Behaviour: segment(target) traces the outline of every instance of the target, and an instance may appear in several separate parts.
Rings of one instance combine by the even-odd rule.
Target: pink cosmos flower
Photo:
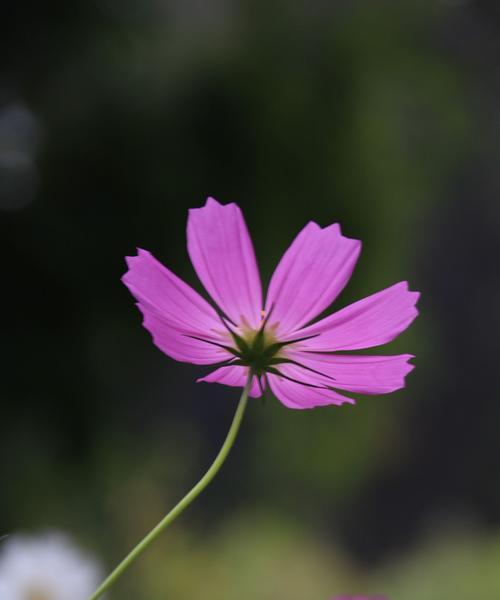
[[[216,370],[197,380],[241,387],[245,385],[250,372],[253,376],[250,395],[258,398],[267,386],[286,407],[302,409],[333,404],[354,403],[343,391],[367,394],[383,394],[404,387],[405,377],[412,369],[409,354],[386,356],[342,354],[342,352],[375,347],[391,341],[409,326],[419,312],[414,308],[420,294],[408,290],[407,282],[401,282],[350,305],[316,322],[311,322],[335,300],[349,280],[360,252],[362,242],[342,236],[338,223],[323,228],[310,221],[297,236],[278,264],[271,279],[265,302],[253,247],[242,213],[236,203],[222,205],[210,197],[204,207],[190,210],[187,227],[188,252],[197,275],[215,304],[217,309],[146,251],[139,249],[137,256],[127,258],[128,271],[122,279],[135,298],[144,317],[143,324],[152,335],[154,343],[167,355],[179,361],[217,366]]]
[[[333,600],[386,600],[386,598],[384,597],[379,596],[375,597],[371,596],[370,597],[364,596],[340,596],[330,599]]]

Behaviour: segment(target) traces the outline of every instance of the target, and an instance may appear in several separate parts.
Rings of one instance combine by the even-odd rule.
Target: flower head
[[[101,572],[96,562],[81,553],[63,534],[51,533],[38,537],[31,537],[20,535],[9,537],[0,543],[0,600],[85,600],[93,592],[101,577]]]
[[[404,388],[404,377],[414,367],[408,362],[412,355],[381,356],[342,354],[342,352],[379,346],[394,339],[411,323],[418,313],[415,307],[419,294],[408,290],[407,282],[401,282],[357,302],[318,321],[312,321],[334,301],[348,282],[360,252],[361,242],[342,236],[338,223],[322,228],[313,222],[308,223],[297,236],[278,264],[270,281],[265,302],[252,243],[239,207],[234,203],[222,205],[210,197],[203,208],[190,209],[187,228],[188,251],[195,271],[217,308],[213,306],[145,250],[138,250],[138,256],[127,258],[128,270],[122,280],[134,296],[144,317],[143,324],[152,335],[155,344],[165,353],[176,360],[198,364],[215,364],[217,369],[198,380],[243,387],[250,371],[253,377],[250,395],[258,398],[268,386],[281,402],[291,408],[303,409],[332,404],[354,403],[353,399],[338,391],[379,394]]]

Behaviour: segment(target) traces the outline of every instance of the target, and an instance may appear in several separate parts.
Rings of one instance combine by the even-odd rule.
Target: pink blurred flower
[[[332,600],[386,600],[386,598],[385,597],[377,596],[376,597],[372,596],[368,597],[369,596],[338,596],[331,599]]]
[[[315,322],[310,323],[336,299],[350,278],[361,249],[360,241],[344,237],[337,223],[323,228],[311,221],[305,226],[282,257],[272,276],[264,304],[260,279],[252,243],[239,207],[234,203],[222,205],[210,197],[204,207],[190,210],[187,227],[188,250],[194,269],[218,310],[158,261],[147,251],[139,249],[137,256],[127,258],[128,270],[122,280],[134,296],[144,317],[143,324],[152,335],[154,343],[167,355],[177,360],[197,364],[215,364],[218,368],[199,380],[240,387],[244,386],[250,369],[254,374],[250,395],[257,398],[268,385],[276,397],[287,407],[301,409],[333,404],[354,403],[353,399],[338,391],[380,395],[404,387],[405,377],[412,369],[409,354],[385,356],[342,354],[338,352],[376,347],[391,341],[409,326],[419,312],[415,307],[419,294],[408,290],[407,282],[401,282],[361,300]]]

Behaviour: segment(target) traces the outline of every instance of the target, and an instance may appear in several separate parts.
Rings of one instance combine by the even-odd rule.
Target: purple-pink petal
[[[170,323],[162,318],[159,314],[139,302],[138,307],[143,315],[143,325],[150,333],[156,346],[170,357],[182,362],[188,362],[194,364],[213,364],[222,362],[234,358],[231,353],[217,346],[199,340],[191,337],[185,333],[181,332]]]
[[[309,377],[318,384],[330,386],[339,389],[362,394],[382,394],[392,392],[405,387],[405,377],[414,367],[409,361],[414,355],[407,354],[388,356],[354,355],[341,355],[294,351],[290,349],[287,353],[288,357],[303,365],[305,369],[310,369]]]
[[[301,343],[299,348],[314,351],[354,350],[378,346],[390,342],[409,326],[418,313],[415,305],[419,297],[419,292],[409,291],[407,282],[401,282],[354,303],[311,325],[300,330],[290,337],[299,337],[316,336]]]
[[[165,353],[177,360],[199,364],[213,364],[233,357],[230,353],[213,344],[195,339],[197,337],[223,344],[228,343],[228,338],[216,312],[201,296],[153,257],[149,252],[139,249],[136,257],[127,257],[128,270],[122,279],[124,283],[137,300],[139,308],[144,316],[143,324],[151,334],[156,345]]]
[[[260,324],[262,305],[262,295],[260,279],[252,243],[244,219],[238,206],[234,203],[222,205],[210,197],[203,208],[190,209],[187,228],[188,250],[191,260],[199,278],[210,295],[223,312],[237,325],[245,321],[252,327],[256,327]]]
[[[282,333],[288,333],[308,323],[332,303],[345,286],[350,277],[360,252],[361,244],[358,240],[347,238],[342,235],[338,224],[331,225],[323,229],[313,222],[309,222],[299,233],[280,261],[271,279],[266,302],[266,312],[273,311],[270,323],[279,322],[278,331]]]
[[[218,383],[230,386],[239,387],[244,387],[248,377],[248,367],[228,365],[219,368],[203,377],[198,379],[197,382],[201,382]],[[261,396],[261,390],[255,377],[254,376],[248,396],[256,398]]]
[[[339,405],[346,403],[354,404],[355,400],[340,394],[333,390],[316,387],[324,385],[323,379],[318,382],[318,377],[302,368],[292,364],[286,363],[279,366],[279,370],[284,376],[272,374],[267,375],[270,387],[274,394],[285,406],[295,409],[310,409],[318,406]]]

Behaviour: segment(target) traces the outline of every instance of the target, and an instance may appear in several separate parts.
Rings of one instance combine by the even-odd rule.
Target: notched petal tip
[[[271,304],[275,304],[275,319],[280,322],[280,333],[287,335],[306,325],[332,303],[345,286],[350,277],[361,250],[361,241],[343,236],[338,222],[323,228],[311,220],[298,234],[283,256],[276,268],[270,281],[266,303],[266,310]]]
[[[301,231],[305,231],[312,230],[318,231],[322,229],[320,225],[316,222],[312,220],[308,221]]]
[[[406,386],[406,382],[404,378],[415,369],[416,365],[409,361],[416,357],[414,356],[416,355],[409,354],[405,354],[407,355],[402,355],[401,358],[403,358],[407,361],[404,363],[404,367],[402,370],[403,383],[402,387]]]
[[[205,203],[205,206],[209,206],[214,205],[218,207],[220,207],[224,206],[213,197],[212,196],[208,196]]]
[[[127,266],[129,270],[133,268],[139,261],[146,259],[156,260],[152,254],[148,251],[139,247],[136,248],[137,254],[135,255],[128,255],[124,257]]]
[[[362,248],[362,244],[361,240],[347,236],[342,232],[342,226],[338,223],[334,223],[321,229],[323,234],[335,235],[337,237],[341,238],[346,243],[350,243],[353,252],[356,252],[358,257]]]
[[[232,214],[236,219],[241,220],[244,224],[244,219],[242,211],[238,204],[232,202],[222,203],[212,197],[208,197],[206,201],[205,205],[197,209],[190,209],[193,210],[197,210],[201,211],[210,212],[214,215],[226,216]],[[246,230],[246,225],[244,225],[244,226]]]
[[[419,300],[421,294],[419,291],[411,290],[409,282],[407,280],[403,280],[387,288],[383,291],[387,292],[392,290],[393,291],[399,291],[403,292],[408,295],[408,297],[413,299],[415,303]]]
[[[224,204],[220,202],[212,196],[207,196],[206,200],[204,205],[188,209],[188,215],[196,216],[197,213],[210,211],[215,210],[224,210],[228,208],[228,207],[233,208],[240,210],[237,204],[233,202],[226,203]]]
[[[361,250],[362,243],[360,239],[352,238],[347,236],[342,233],[342,229],[340,223],[333,223],[323,227],[315,221],[310,220],[302,230],[313,230],[321,235],[324,234],[333,235],[344,238],[342,240],[353,242],[355,246],[359,247]]]
[[[226,316],[236,323],[240,323],[242,315],[253,328],[259,325],[262,306],[262,295],[260,279],[253,247],[241,210],[235,203],[221,204],[210,197],[202,208],[190,209],[187,226],[187,243],[189,255],[200,280],[209,294]]]
[[[200,213],[206,212],[207,210],[221,208],[225,206],[220,203],[214,198],[209,196],[206,200],[204,205],[190,208],[188,210],[188,222],[191,217],[196,217]]]
[[[334,232],[338,234],[341,234],[341,227],[339,223],[333,223],[329,225],[324,227],[323,230],[326,231],[330,232]]]
[[[402,297],[406,300],[410,316],[413,316],[413,319],[420,314],[420,312],[416,305],[420,301],[421,294],[419,291],[411,290],[410,286],[408,281],[402,281],[401,284],[404,284],[401,289],[402,289]],[[396,288],[398,284],[392,287]]]

